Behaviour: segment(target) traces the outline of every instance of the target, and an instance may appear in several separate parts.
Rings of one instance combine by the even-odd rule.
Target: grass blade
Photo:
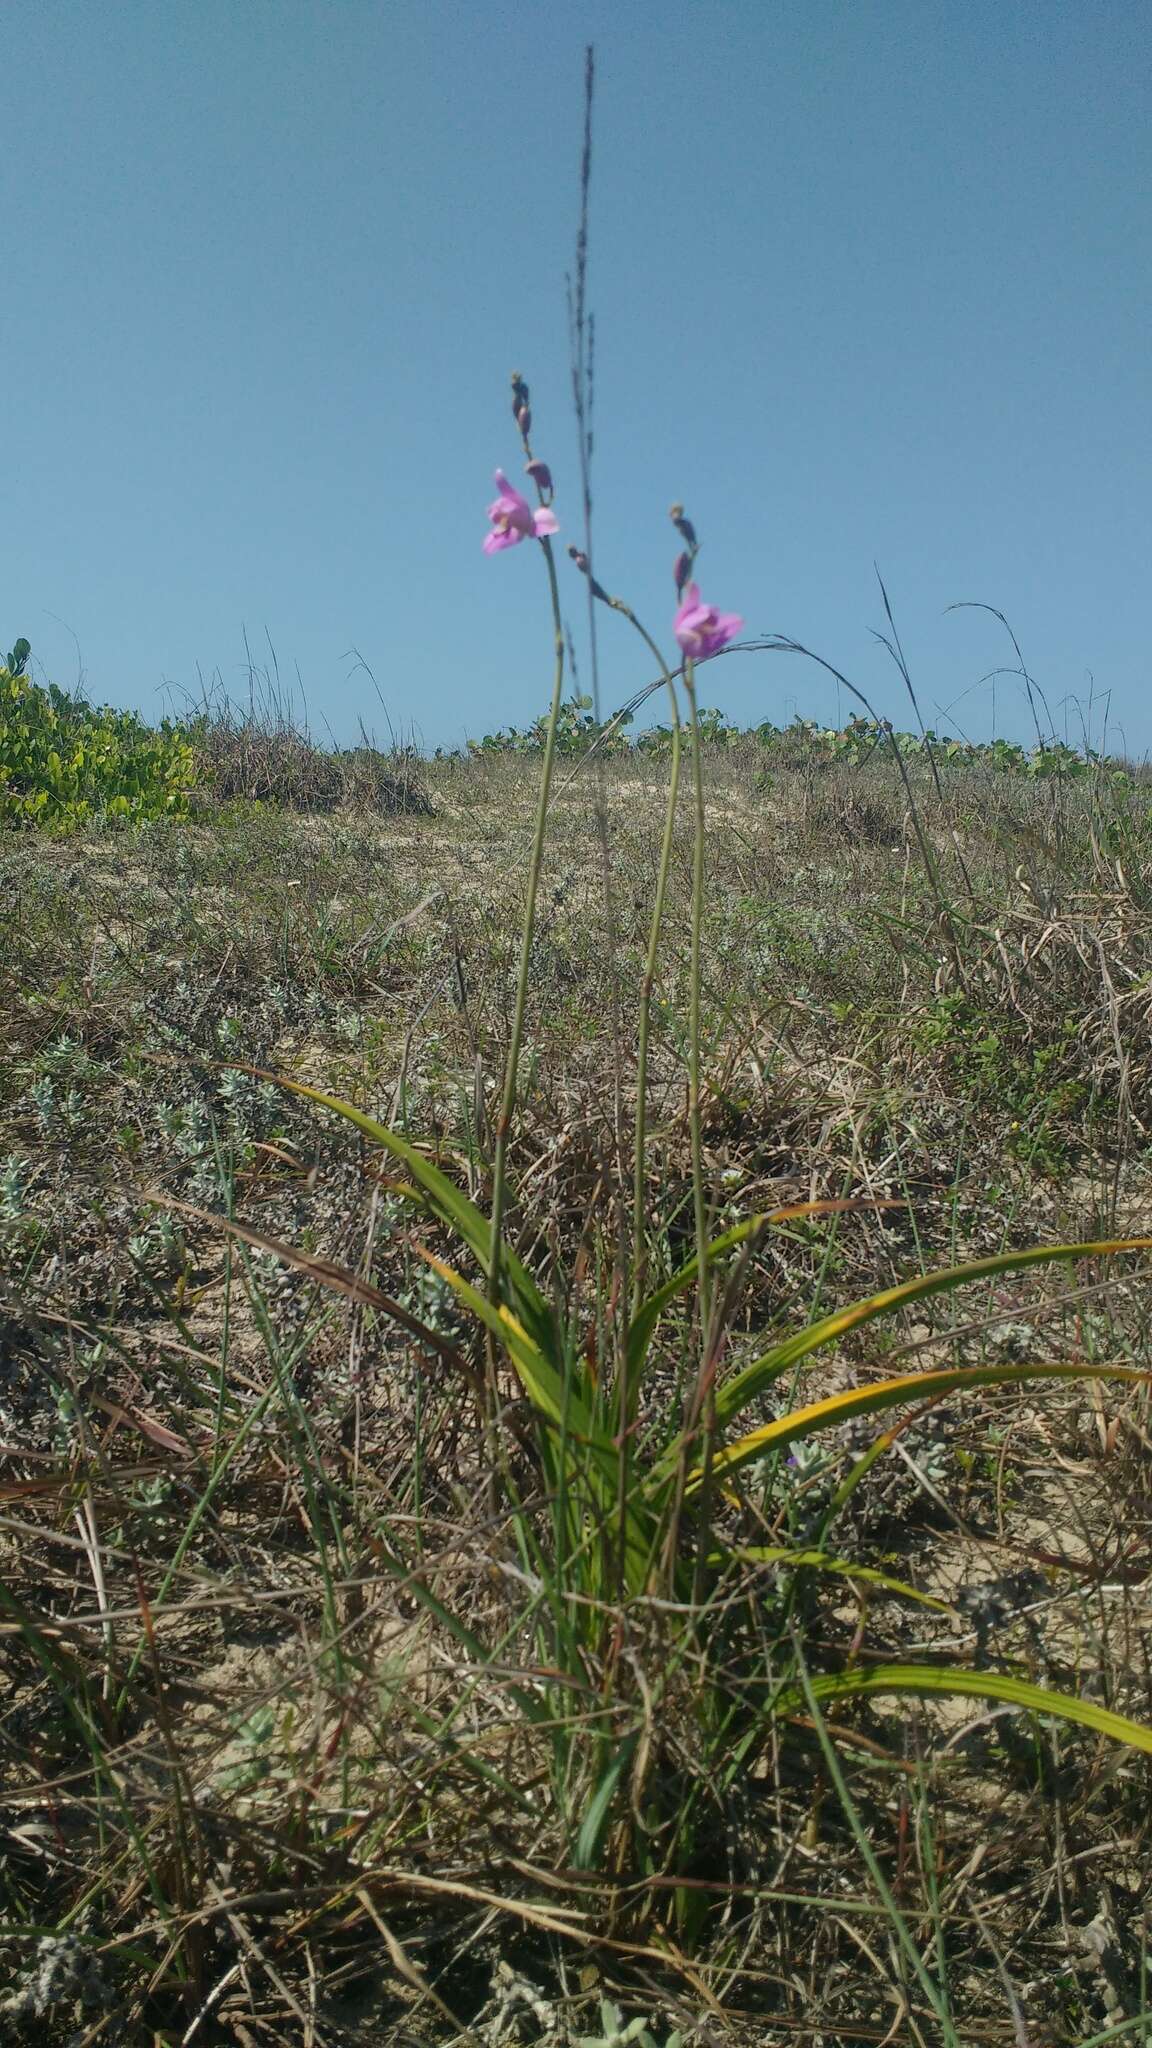
[[[639,1738],[634,1732],[622,1742],[612,1755],[598,1783],[581,1825],[573,1852],[573,1868],[580,1870],[590,1870],[595,1868],[603,1835],[619,1783],[630,1764]]]
[[[912,1695],[986,1699],[1075,1723],[1152,1755],[1152,1727],[1133,1721],[1091,1700],[1047,1689],[1004,1673],[947,1667],[892,1664],[810,1677],[811,1693],[819,1700],[839,1701],[854,1697]],[[786,1712],[803,1702],[803,1692],[794,1687],[777,1699],[777,1710]]]
[[[717,1236],[708,1246],[708,1264],[758,1234],[764,1228],[802,1219],[865,1209],[904,1207],[898,1200],[829,1199],[791,1204],[755,1214]],[[695,1282],[698,1271],[698,1257],[694,1255],[643,1302],[632,1321],[629,1335],[628,1358],[630,1379],[642,1369],[657,1321],[667,1306]]]
[[[461,1237],[483,1268],[487,1268],[491,1247],[491,1225],[480,1209],[413,1145],[347,1101],[278,1073],[245,1066],[241,1070],[311,1101],[353,1124],[361,1133],[403,1163],[417,1186],[410,1193],[420,1195],[435,1214]],[[512,1285],[522,1319],[536,1343],[555,1350],[556,1335],[554,1315],[526,1269],[506,1244],[501,1251],[500,1268]]]
[[[1152,1249],[1152,1238],[1136,1237],[1039,1247],[1005,1253],[923,1275],[864,1298],[824,1318],[775,1346],[718,1388],[716,1404],[718,1426],[730,1421],[761,1391],[805,1357],[837,1340],[851,1329],[933,1295],[950,1291],[974,1281],[1061,1260],[1100,1258],[1122,1252]]]
[[[868,1566],[815,1549],[797,1550],[774,1546],[741,1546],[709,1559],[714,1566],[722,1566],[727,1558],[755,1563],[780,1564],[796,1569],[811,1569],[873,1584],[940,1612],[949,1613],[953,1610],[948,1602],[922,1592],[908,1583],[877,1568]]]
[[[718,1477],[772,1451],[852,1419],[908,1402],[970,1388],[1021,1383],[1038,1379],[1118,1379],[1133,1383],[1149,1384],[1152,1374],[1135,1367],[1060,1362],[953,1368],[903,1375],[837,1394],[794,1411],[750,1433],[714,1454],[711,1471]],[[688,1492],[696,1490],[704,1480],[702,1468],[695,1468],[688,1477]],[[670,1461],[666,1458],[656,1472],[661,1481],[667,1482]]]

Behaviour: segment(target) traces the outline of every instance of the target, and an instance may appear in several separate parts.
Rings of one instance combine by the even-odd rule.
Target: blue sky
[[[532,383],[538,452],[552,461],[565,539],[580,537],[564,296],[576,222],[583,44],[594,41],[598,63],[590,289],[597,325],[595,561],[601,577],[671,641],[672,499],[683,499],[701,532],[704,597],[817,649],[904,723],[910,709],[870,628],[884,623],[874,566],[882,569],[927,717],[978,736],[1029,730],[1019,686],[978,680],[1013,654],[992,619],[946,606],[977,599],[1005,610],[1061,729],[1111,712],[1110,744],[1151,749],[1150,594],[1152,17],[1141,0],[589,0],[584,6],[444,0],[5,1],[0,48],[11,132],[0,170],[5,272],[0,364],[7,403],[0,522],[0,639],[27,634],[43,674],[109,701],[157,714],[213,671],[245,695],[244,631],[257,662],[273,648],[318,733],[353,741],[360,721],[446,745],[540,711],[551,687],[546,585],[534,545],[490,560],[480,553],[493,467],[521,461],[506,396],[513,367]],[[743,721],[848,712],[815,667],[788,656],[719,661],[700,693]],[[602,688],[609,709],[649,676],[627,629],[603,619]],[[583,592],[573,571],[564,586],[586,680]]]

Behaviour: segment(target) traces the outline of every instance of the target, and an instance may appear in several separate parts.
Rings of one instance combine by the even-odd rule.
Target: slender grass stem
[[[878,1858],[845,1779],[836,1750],[814,1691],[797,1632],[791,1629],[797,1671],[808,1712],[820,1746],[827,1772],[835,1789],[857,1847],[891,1923],[894,1937],[936,2018],[946,2048],[961,2048],[951,2016],[946,1983],[933,1977],[886,1880]]]

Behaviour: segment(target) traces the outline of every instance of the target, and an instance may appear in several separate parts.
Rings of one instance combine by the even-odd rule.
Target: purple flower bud
[[[697,539],[694,527],[685,515],[683,505],[675,502],[670,508],[670,516],[677,530],[689,548],[694,550],[697,546]]]
[[[531,431],[532,419],[530,407],[525,403],[516,411],[516,421],[522,436],[527,439]]]
[[[691,572],[691,559],[687,552],[681,552],[674,565],[674,578],[678,597],[682,592]]]
[[[569,544],[568,553],[578,570],[588,577],[592,595],[597,599],[613,606],[615,602],[611,597],[591,574],[589,559],[586,553],[573,544]]]
[[[542,460],[537,459],[530,462],[526,465],[526,474],[531,477],[537,485],[541,492],[550,496],[553,490],[553,481],[548,464]]]

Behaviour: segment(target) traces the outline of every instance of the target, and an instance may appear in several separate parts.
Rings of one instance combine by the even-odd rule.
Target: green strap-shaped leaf
[[[424,1249],[421,1256],[448,1283],[461,1301],[500,1341],[534,1407],[558,1429],[564,1428],[574,1443],[587,1451],[603,1476],[614,1486],[617,1478],[618,1454],[610,1440],[597,1431],[584,1400],[552,1359],[547,1358],[522,1324],[506,1306],[494,1307],[485,1295],[448,1264]]]
[[[1081,1725],[1152,1755],[1152,1727],[1131,1720],[1091,1700],[1043,1688],[1013,1676],[991,1671],[970,1671],[944,1666],[891,1664],[810,1677],[811,1690],[818,1700],[837,1702],[854,1697],[894,1695],[951,1696],[987,1699]],[[776,1712],[802,1711],[805,1702],[801,1689],[789,1688],[776,1698]]]
[[[580,1870],[595,1869],[602,1839],[619,1783],[632,1760],[639,1738],[637,1733],[632,1733],[624,1739],[616,1749],[607,1764],[586,1810],[573,1851],[573,1867]]]
[[[711,1263],[766,1228],[808,1218],[903,1205],[893,1202],[846,1198],[793,1203],[755,1214],[717,1236],[707,1247],[707,1260]],[[698,1272],[699,1259],[695,1254],[642,1303],[629,1329],[628,1358],[630,1377],[638,1382],[657,1321],[666,1307],[695,1281]]]
[[[1152,1249],[1152,1238],[1143,1237],[1038,1247],[995,1255],[971,1263],[920,1276],[870,1296],[833,1313],[780,1342],[718,1388],[715,1413],[720,1427],[729,1422],[760,1392],[805,1357],[837,1340],[850,1330],[926,1297],[954,1290],[973,1281],[1056,1261],[1106,1257],[1120,1252]]]
[[[283,1075],[245,1066],[242,1070],[311,1101],[345,1119],[406,1166],[420,1192],[438,1216],[461,1236],[483,1267],[487,1269],[491,1248],[491,1222],[447,1177],[406,1140],[347,1101]],[[501,1269],[513,1290],[521,1318],[536,1343],[548,1351],[557,1351],[558,1338],[553,1313],[523,1265],[506,1244],[501,1251]]]
[[[488,1298],[445,1262],[423,1248],[422,1257],[450,1285],[457,1296],[499,1340],[534,1407],[555,1433],[554,1448],[564,1447],[566,1491],[580,1513],[589,1515],[595,1527],[611,1522],[620,1510],[621,1481],[619,1444],[598,1430],[583,1398],[562,1370],[542,1352],[506,1305],[495,1308]],[[623,1502],[625,1577],[629,1591],[640,1591],[650,1570],[654,1548],[654,1523],[651,1511],[638,1489],[632,1488]]]
[[[953,1612],[950,1603],[922,1592],[908,1583],[881,1570],[814,1549],[798,1550],[774,1546],[740,1546],[728,1552],[715,1554],[709,1561],[713,1567],[722,1567],[728,1557],[741,1561],[783,1565],[792,1569],[810,1569],[873,1584],[941,1612]]]
[[[715,1452],[711,1464],[711,1475],[717,1480],[752,1460],[861,1415],[878,1412],[900,1404],[971,1388],[1023,1382],[1035,1379],[1114,1378],[1136,1383],[1149,1383],[1152,1374],[1133,1367],[1057,1362],[1053,1363],[954,1368],[904,1375],[836,1394],[785,1415]],[[654,1481],[666,1485],[673,1462],[668,1452],[653,1473]],[[687,1492],[696,1491],[704,1480],[703,1468],[697,1467],[688,1475]]]
[[[630,1378],[638,1374],[643,1367],[653,1332],[663,1310],[695,1281],[698,1270],[698,1256],[694,1256],[642,1303],[630,1326],[627,1352]],[[711,1242],[707,1249],[708,1262],[720,1257],[761,1229],[769,1220],[768,1213],[758,1213],[726,1231]]]

